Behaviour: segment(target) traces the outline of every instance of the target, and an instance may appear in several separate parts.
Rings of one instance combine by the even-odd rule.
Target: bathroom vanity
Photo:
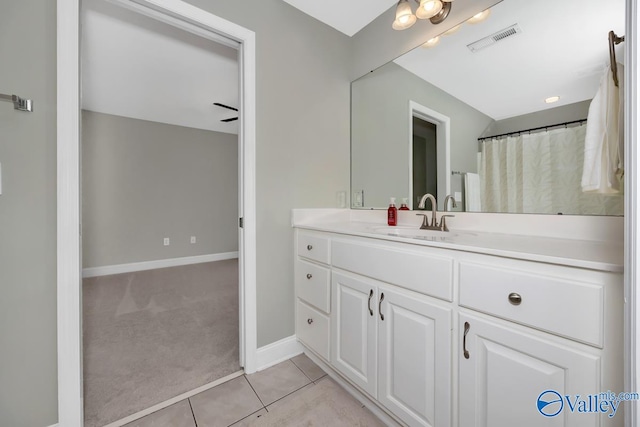
[[[382,213],[347,211],[321,219],[294,212],[296,335],[309,355],[388,423],[435,427],[622,426],[624,402],[617,409],[617,413],[585,413],[587,395],[623,391],[623,275],[621,243],[549,237],[536,237],[454,228],[448,233],[421,229],[412,220],[394,228],[384,225]],[[562,402],[551,402],[557,394],[563,398]]]

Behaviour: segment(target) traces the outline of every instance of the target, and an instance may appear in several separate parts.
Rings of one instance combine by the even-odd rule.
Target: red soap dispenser
[[[408,208],[407,201],[408,200],[407,198],[403,198],[402,201],[402,203],[399,209],[400,210],[411,210]]]
[[[388,225],[391,226],[396,226],[397,224],[397,209],[395,205],[395,198],[392,197],[390,200],[390,204],[388,208]]]

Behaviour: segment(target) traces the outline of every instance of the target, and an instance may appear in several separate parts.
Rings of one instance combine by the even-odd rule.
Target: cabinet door
[[[375,398],[376,394],[377,345],[376,333],[377,299],[377,286],[364,278],[332,272],[332,308],[331,361],[334,367],[361,388]]]
[[[451,309],[434,304],[424,298],[407,296],[380,286],[379,292],[382,303],[379,310],[383,316],[379,316],[379,375],[378,400],[397,416],[410,426],[429,426],[446,427],[451,425]]]
[[[538,409],[538,397],[545,391],[554,389],[561,397],[569,395],[574,403],[575,395],[599,394],[600,358],[594,354],[547,340],[535,334],[529,335],[471,315],[460,314],[459,403],[460,426],[471,427],[535,427],[558,426],[584,427],[599,426],[598,414],[572,413],[566,401],[556,402],[542,411],[550,415],[563,408],[556,416],[543,416]],[[550,393],[544,401],[550,402],[554,400]],[[468,359],[464,354],[465,348],[468,352]]]

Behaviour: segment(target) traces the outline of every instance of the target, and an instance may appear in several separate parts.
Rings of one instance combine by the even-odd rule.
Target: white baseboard
[[[96,267],[84,268],[82,274],[83,278],[93,277],[132,272],[194,264],[224,260],[238,258],[239,254],[237,252],[230,252],[168,259],[115,265]]]
[[[283,339],[257,349],[257,371],[260,371],[296,356],[303,352],[303,348],[297,340],[295,335]]]
[[[55,425],[48,426],[51,427],[58,427],[58,424],[53,424]]]

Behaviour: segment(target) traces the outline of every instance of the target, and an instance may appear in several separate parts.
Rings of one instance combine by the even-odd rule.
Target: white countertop
[[[390,233],[385,233],[386,223],[354,221],[350,219],[330,218],[317,219],[309,218],[302,219],[294,217],[292,224],[296,228],[358,236],[454,250],[458,250],[498,256],[612,272],[623,272],[624,258],[624,242],[586,240],[513,234],[506,234],[465,229],[460,231],[453,228],[449,233],[443,232],[437,236],[403,237],[394,232],[394,227],[388,227]],[[402,230],[411,230],[414,225],[401,225]]]

